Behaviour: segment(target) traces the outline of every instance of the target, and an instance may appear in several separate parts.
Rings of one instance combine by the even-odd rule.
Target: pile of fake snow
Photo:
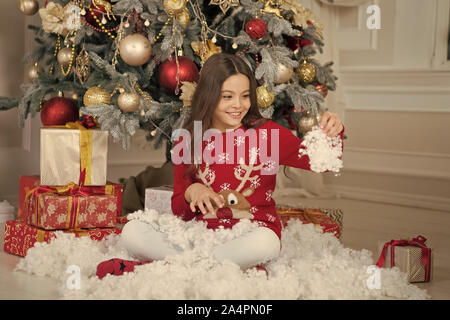
[[[60,290],[62,298],[71,299],[393,299],[424,299],[429,298],[426,292],[407,282],[406,275],[397,269],[379,269],[381,282],[378,289],[370,289],[367,282],[371,275],[368,271],[368,267],[374,264],[371,252],[367,250],[358,251],[343,247],[339,240],[311,224],[303,224],[297,220],[291,221],[283,231],[282,250],[279,257],[268,264],[269,279],[264,272],[251,269],[243,271],[235,263],[214,261],[208,253],[214,245],[233,238],[256,227],[245,218],[232,229],[209,230],[203,223],[193,221],[184,222],[169,214],[159,214],[153,210],[135,212],[131,217],[147,220],[158,225],[161,230],[169,233],[170,239],[185,249],[184,253],[176,256],[167,257],[166,262],[160,261],[136,267],[134,272],[118,276],[108,275],[100,281],[95,274],[98,263],[113,258],[132,259],[120,245],[120,235],[112,235],[100,242],[91,240],[87,237],[75,238],[72,234],[60,233],[50,244],[39,243],[28,251],[27,256],[17,264],[16,269],[41,276],[49,276],[61,280]],[[67,282],[70,275],[65,272],[70,265],[77,265],[82,273],[79,290],[68,289]]]
[[[338,173],[343,166],[342,155],[342,142],[340,136],[334,137],[328,137],[318,126],[314,126],[304,137],[301,146],[306,148],[299,148],[299,157],[305,155],[309,155],[311,170],[319,173],[327,171]]]

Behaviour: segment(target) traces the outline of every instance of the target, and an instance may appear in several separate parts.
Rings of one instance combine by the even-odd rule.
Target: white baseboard
[[[394,192],[390,192],[379,190],[363,188],[340,186],[333,186],[332,188],[334,189],[339,197],[350,199],[369,201],[393,204],[395,205],[408,206],[450,212],[450,199],[441,197],[427,196]]]

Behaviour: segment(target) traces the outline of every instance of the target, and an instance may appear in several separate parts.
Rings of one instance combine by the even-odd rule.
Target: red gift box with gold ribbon
[[[276,209],[283,226],[284,228],[290,219],[296,219],[300,220],[303,224],[312,223],[317,226],[321,226],[324,232],[335,234],[336,238],[340,239],[342,231],[341,221],[342,219],[342,213],[340,212],[336,215],[334,212],[332,216],[338,216],[339,219],[334,219],[330,217],[331,213],[326,214],[325,210],[320,209],[302,208],[298,208],[286,207],[278,206]]]
[[[22,176],[20,180],[18,220],[46,230],[88,228],[94,228],[115,227],[117,223],[117,217],[121,217],[122,203],[122,185],[110,183],[104,186],[85,186],[81,187],[72,183],[62,187],[39,186],[39,176]]]
[[[394,240],[388,241],[383,244],[379,244],[380,255],[378,260],[376,266],[380,268],[385,266],[385,264],[389,267],[397,267],[402,271],[406,273],[408,281],[412,283],[417,282],[430,282],[432,275],[432,253],[431,248],[426,245],[427,240],[424,236],[420,235],[410,240]]]
[[[51,239],[56,237],[56,231],[50,231],[41,229],[16,220],[12,221],[8,221],[5,223],[4,238],[4,251],[16,255],[25,257],[28,249],[34,246],[36,242],[45,242],[49,243]],[[63,230],[63,232],[67,232],[75,234],[76,237],[84,236],[88,236],[93,240],[101,240],[106,236],[112,234],[120,234],[122,229],[114,228],[97,228],[98,229]]]

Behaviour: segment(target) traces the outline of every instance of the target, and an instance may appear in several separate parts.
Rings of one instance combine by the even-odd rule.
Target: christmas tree
[[[121,141],[124,148],[128,148],[132,136],[139,130],[146,130],[148,139],[157,150],[166,141],[166,158],[170,160],[171,137],[172,131],[183,126],[189,115],[191,98],[203,63],[214,53],[225,52],[238,55],[250,65],[259,83],[257,92],[261,115],[301,134],[305,126],[311,125],[319,114],[328,90],[335,90],[337,78],[332,74],[332,62],[322,65],[312,57],[324,47],[321,23],[312,12],[293,0],[62,0],[46,1],[44,7],[38,10],[37,0],[20,0],[20,8],[24,14],[39,14],[42,19],[42,26],[29,26],[35,33],[36,49],[25,57],[25,64],[33,65],[28,74],[33,83],[22,85],[24,95],[17,99],[0,96],[0,111],[17,107],[21,127],[26,118],[40,112],[43,125],[55,125],[76,119],[79,114],[92,117],[104,130],[108,130],[115,141]]]

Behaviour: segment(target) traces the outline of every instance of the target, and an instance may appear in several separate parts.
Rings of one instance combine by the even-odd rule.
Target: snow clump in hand
[[[305,136],[301,144],[298,154],[299,158],[305,155],[309,155],[311,170],[318,173],[328,171],[338,173],[343,166],[342,153],[342,142],[340,136],[332,137],[328,137],[318,126],[314,126]]]

